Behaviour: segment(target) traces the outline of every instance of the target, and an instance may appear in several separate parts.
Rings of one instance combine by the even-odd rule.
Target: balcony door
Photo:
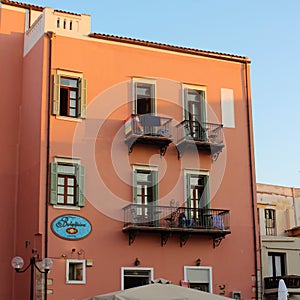
[[[206,122],[206,112],[205,95],[205,91],[196,89],[188,88],[184,88],[184,97],[185,119],[188,123],[189,128],[191,137],[197,140],[205,140],[205,129],[202,125]]]
[[[206,223],[204,217],[206,212],[205,210],[209,208],[209,191],[208,176],[203,174],[191,173],[186,173],[186,184],[187,200],[188,214],[187,218],[191,220],[197,226],[206,227]]]
[[[155,203],[158,199],[157,198],[157,183],[158,171],[150,167],[148,168],[138,168],[138,167],[134,169],[134,203],[137,204],[136,209],[136,214],[141,220],[148,221],[153,221],[155,217],[154,213],[155,209]]]

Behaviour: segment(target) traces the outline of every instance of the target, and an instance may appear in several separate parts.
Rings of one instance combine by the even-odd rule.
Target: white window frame
[[[132,78],[132,114],[137,114],[137,101],[136,96],[135,85],[136,83],[140,83],[153,84],[154,86],[154,100],[153,115],[156,115],[157,109],[157,88],[156,81],[157,80],[144,78],[143,78],[136,77]]]
[[[66,262],[66,283],[69,284],[86,284],[86,260],[78,259],[67,259]],[[69,277],[69,269],[70,263],[73,263],[82,264],[82,280],[70,280]]]
[[[185,107],[186,103],[185,94],[185,89],[191,89],[199,91],[204,91],[205,93],[205,122],[207,122],[207,90],[206,86],[201,85],[183,84],[182,85],[182,111],[183,121],[185,118]]]
[[[121,290],[124,290],[124,271],[127,270],[133,270],[146,271],[150,271],[150,281],[153,281],[154,279],[154,268],[152,267],[139,268],[135,267],[121,267]]]
[[[213,293],[212,276],[212,267],[210,266],[184,266],[184,281],[187,282],[191,282],[188,279],[187,274],[189,269],[195,269],[200,270],[198,269],[204,270],[208,270],[209,274],[209,293]],[[203,282],[198,282],[201,283],[205,283]]]

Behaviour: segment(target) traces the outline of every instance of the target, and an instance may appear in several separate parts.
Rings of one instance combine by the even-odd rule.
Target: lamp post
[[[52,259],[48,258],[44,258],[42,261],[42,270],[36,265],[36,261],[35,257],[31,257],[30,260],[29,264],[22,270],[20,269],[22,269],[24,265],[24,261],[22,257],[17,256],[12,259],[11,264],[17,273],[22,273],[26,272],[30,267],[30,300],[34,300],[34,268],[36,268],[40,273],[45,274],[46,274],[51,270],[53,263]]]

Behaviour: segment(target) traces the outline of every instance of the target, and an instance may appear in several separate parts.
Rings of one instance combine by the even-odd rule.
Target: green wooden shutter
[[[51,174],[50,185],[50,203],[54,205],[57,204],[57,183],[58,173],[57,169],[58,167],[58,163],[56,162],[52,162],[50,165]]]
[[[155,88],[155,84],[151,84],[151,90],[150,88],[151,92],[151,114],[154,114],[155,116],[156,112],[156,100],[155,96],[156,98]]]
[[[133,187],[132,185],[133,191],[133,203],[137,203],[137,171],[138,170],[134,169],[133,176]]]
[[[187,207],[190,207],[191,205],[190,201],[191,201],[190,189],[191,185],[191,174],[186,174],[186,198],[185,200],[187,204]]]
[[[133,176],[133,203],[137,203],[137,171],[138,170],[134,169]]]
[[[76,175],[77,179],[77,200],[78,206],[82,207],[85,206],[85,166],[81,165],[77,165],[77,169],[76,167],[77,173]]]
[[[59,115],[60,111],[60,75],[56,74],[54,74],[53,77],[53,96],[52,113],[55,115]]]
[[[79,78],[78,83],[79,84],[78,97],[79,112],[79,116],[82,118],[86,118],[86,114],[87,98],[87,79],[85,78]]]
[[[204,176],[204,183],[205,187],[204,192],[204,197],[205,197],[204,199],[205,207],[203,208],[208,209],[210,208],[210,189],[209,176]]]
[[[206,104],[205,95],[205,91],[201,91],[200,94],[200,116],[201,120],[200,121],[205,123],[206,121]]]
[[[137,82],[133,81],[133,114],[138,114],[137,109]]]
[[[184,112],[184,118],[185,120],[189,120],[189,114],[188,99],[188,88],[183,88],[183,94],[184,100],[183,98]]]
[[[158,201],[158,171],[153,171],[151,172],[152,174],[152,183],[153,193],[153,197],[152,201],[154,202]]]

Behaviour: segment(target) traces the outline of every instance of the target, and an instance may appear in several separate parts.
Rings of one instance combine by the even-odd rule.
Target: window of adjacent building
[[[155,85],[155,81],[153,80],[141,79],[134,79],[133,82],[133,93],[134,97],[133,102],[133,114],[143,115],[146,114],[155,114],[156,110],[156,104]]]
[[[265,209],[265,221],[266,235],[276,235],[276,211],[273,209]]]
[[[133,173],[133,193],[134,203],[142,206],[138,206],[136,210],[136,214],[145,217],[145,218],[150,217],[149,212],[150,214],[148,207],[144,207],[141,205],[148,205],[158,200],[158,172],[157,167],[147,166],[134,166]]]
[[[192,288],[203,291],[207,292],[212,293],[212,269],[211,267],[191,266],[184,266],[184,281],[189,283],[189,287]]]
[[[187,122],[189,133],[194,139],[201,140],[206,140],[204,124],[202,124],[206,122],[206,91],[204,87],[184,86],[183,89],[183,98],[184,118]]]
[[[73,284],[85,284],[86,282],[86,265],[85,260],[73,259],[67,259],[66,262],[66,283]]]
[[[187,219],[194,224],[201,227],[205,227],[210,224],[205,224],[206,221],[209,222],[209,220],[206,220],[204,216],[205,214],[205,209],[209,209],[210,205],[209,180],[208,172],[203,171],[191,170],[185,170],[185,184],[186,182],[185,192],[186,196],[185,197],[188,209],[187,214]]]
[[[268,255],[268,266],[269,276],[271,277],[282,276],[286,275],[286,258],[285,253],[269,252]]]
[[[50,203],[56,205],[78,206],[80,207],[84,206],[85,199],[84,194],[84,182],[85,170],[84,166],[75,161],[71,159],[62,159],[61,161],[51,162],[51,190]]]
[[[79,77],[75,77],[67,76],[59,74],[55,74],[53,82],[54,82],[53,95],[53,114],[59,116],[75,118],[86,118],[86,94],[87,82],[85,78]]]
[[[140,286],[149,284],[153,278],[153,268],[122,268],[121,271],[121,288],[122,290]]]

